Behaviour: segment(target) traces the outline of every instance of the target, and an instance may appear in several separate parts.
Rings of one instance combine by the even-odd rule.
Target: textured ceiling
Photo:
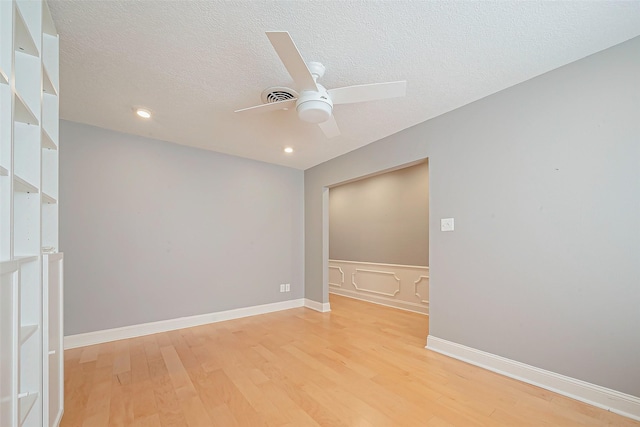
[[[48,0],[61,38],[60,56],[61,78],[61,118],[68,120],[278,164],[305,169],[563,65],[640,35],[640,2],[571,2],[507,1],[485,2],[365,1],[72,1]],[[305,60],[322,62],[328,70],[320,81],[326,88],[407,79],[407,97],[334,107],[334,114],[343,135],[328,140],[316,125],[299,122],[293,110],[246,116],[233,114],[234,110],[259,104],[262,89],[278,85],[291,86],[292,81],[264,33],[270,30],[289,31]],[[151,121],[138,120],[131,111],[134,106],[144,106],[155,113]],[[296,150],[289,156],[282,151],[286,145]]]

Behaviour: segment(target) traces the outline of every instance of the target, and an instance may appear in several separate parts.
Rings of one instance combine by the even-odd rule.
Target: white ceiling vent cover
[[[263,103],[272,103],[276,102],[289,100],[298,98],[298,93],[294,90],[290,88],[284,87],[271,87],[266,89],[262,92],[261,96]]]

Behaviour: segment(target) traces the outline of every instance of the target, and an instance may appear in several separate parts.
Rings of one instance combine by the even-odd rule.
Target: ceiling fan
[[[263,93],[263,104],[234,111],[238,113],[260,113],[278,110],[284,110],[295,107],[298,117],[305,122],[317,123],[327,137],[332,138],[341,134],[332,113],[334,105],[364,102],[382,99],[405,96],[406,92],[406,81],[402,81],[357,85],[338,88],[328,90],[316,81],[324,75],[325,68],[320,62],[305,62],[288,32],[284,31],[268,31],[266,34],[297,87],[297,92],[287,88],[268,88]]]

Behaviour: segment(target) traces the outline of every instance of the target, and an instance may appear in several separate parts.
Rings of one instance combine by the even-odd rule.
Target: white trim
[[[397,165],[396,166],[381,170],[368,174],[356,177],[348,180],[335,183],[331,184],[323,188],[329,189],[349,183],[362,180],[368,178],[403,169],[420,164],[428,162],[428,158],[429,157],[403,164]]]
[[[341,281],[339,284],[330,282],[329,280],[328,284],[329,286],[342,287],[342,286],[344,283],[344,279],[345,275],[344,272],[341,267],[329,265],[328,269],[330,270],[333,269],[337,269],[341,275]]]
[[[18,261],[11,261],[7,260],[9,261],[4,261],[0,262],[0,275],[7,275],[18,271],[20,265]]]
[[[329,312],[331,311],[330,307],[330,303],[322,303],[312,300],[304,298],[304,306],[313,310],[324,313],[325,312]]]
[[[640,421],[640,397],[634,396],[559,374],[519,362],[449,341],[429,335],[427,339],[427,349],[434,351],[471,364],[560,394],[618,414]]]
[[[356,290],[361,291],[392,297],[395,297],[400,291],[400,287],[401,283],[400,279],[396,276],[394,272],[390,272],[374,270],[364,269],[355,268],[355,272],[352,275],[352,284]],[[393,293],[389,293],[370,289],[363,288],[359,288],[355,280],[356,274],[361,273],[360,272],[394,276],[393,278],[397,283],[397,287]]]
[[[427,286],[429,286],[429,282],[430,278],[429,276],[428,276],[423,275],[419,276],[418,280],[414,281],[414,285],[415,295],[417,297],[421,300],[422,303],[424,303],[428,304],[430,302],[428,300],[424,300],[420,294],[419,295],[418,289],[419,283],[424,279],[428,280],[427,281]]]
[[[379,266],[396,267],[415,269],[420,269],[429,270],[429,266],[418,266],[402,264],[393,264],[383,263],[369,262],[351,261],[343,260],[329,259],[329,263],[335,262],[336,263],[359,264]]]
[[[223,321],[263,314],[305,306],[305,299],[297,299],[255,306],[241,308],[218,312],[147,323],[67,336],[64,337],[64,348],[69,349],[147,335]]]
[[[54,253],[43,253],[43,256],[48,256],[49,262],[55,262],[59,261],[63,259],[63,252],[56,252]]]
[[[395,300],[378,297],[374,295],[366,295],[362,293],[338,288],[334,288],[329,291],[330,294],[334,294],[350,298],[375,304],[398,309],[429,316],[429,309],[428,302],[426,304],[420,304],[412,303],[400,300]]]

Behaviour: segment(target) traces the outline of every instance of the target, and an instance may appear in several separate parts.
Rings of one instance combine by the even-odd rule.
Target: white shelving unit
[[[60,425],[63,407],[62,288],[62,254],[58,252],[58,118],[59,41],[47,4],[37,0],[0,0],[0,427],[39,427]]]
[[[64,393],[63,322],[63,253],[43,254],[43,263],[44,293],[43,297],[44,305],[44,316],[47,320],[44,324],[44,346],[45,350],[44,361],[44,400],[45,404],[43,418],[46,426],[58,426],[62,418],[64,405],[63,397]]]

